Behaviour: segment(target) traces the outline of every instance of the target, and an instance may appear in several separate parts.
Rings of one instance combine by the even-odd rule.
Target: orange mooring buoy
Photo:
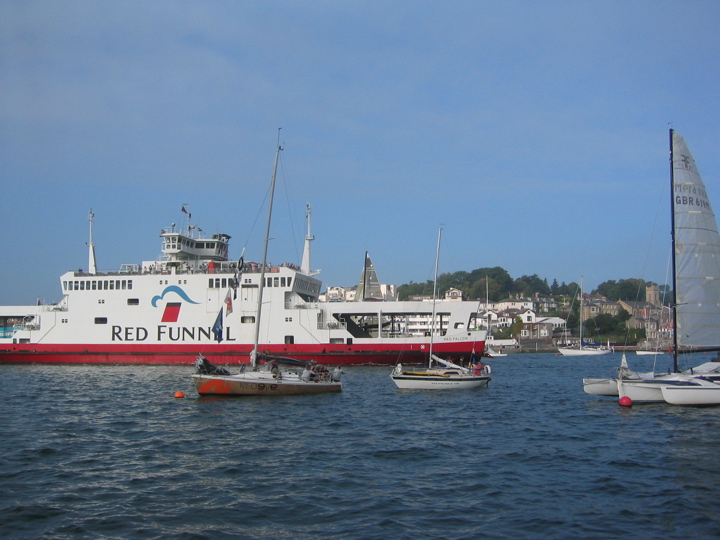
[[[181,391],[177,391],[174,396],[176,398],[184,398],[185,396],[185,394]]]

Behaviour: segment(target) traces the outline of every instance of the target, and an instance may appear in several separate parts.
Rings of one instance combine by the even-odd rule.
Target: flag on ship
[[[234,279],[232,285],[233,291],[234,289],[233,299],[237,300],[237,289],[239,285],[239,275],[241,275],[244,264],[244,257],[245,256],[241,255],[235,273]],[[244,254],[244,248],[243,251]]]
[[[233,310],[233,300],[230,289],[229,288],[225,299],[226,311],[226,315],[229,315]]]
[[[219,344],[222,340],[223,328],[223,312],[222,307],[219,312],[215,322],[212,328],[212,331],[215,337],[215,339]]]

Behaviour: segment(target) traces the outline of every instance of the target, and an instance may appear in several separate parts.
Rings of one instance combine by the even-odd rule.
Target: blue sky
[[[110,271],[160,255],[159,229],[182,220],[181,205],[189,203],[194,222],[207,233],[230,233],[233,259],[246,244],[246,259],[260,260],[264,219],[261,207],[268,188],[279,126],[283,148],[269,260],[301,262],[305,203],[313,204],[313,265],[326,285],[356,285],[368,250],[382,282],[399,284],[432,279],[437,229],[444,226],[440,272],[502,266],[515,278],[528,274],[570,283],[584,275],[587,290],[607,280],[637,277],[665,283],[669,254],[668,123],[686,138],[714,202],[720,200],[720,5],[715,1],[411,1],[123,1],[0,2],[0,207],[5,228],[0,261],[0,305],[60,300],[59,276],[69,269],[87,268],[88,210],[94,209],[98,267]]]

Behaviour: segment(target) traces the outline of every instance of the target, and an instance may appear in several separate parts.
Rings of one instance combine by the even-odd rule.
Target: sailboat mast
[[[260,326],[260,322],[262,306],[262,301],[265,279],[265,275],[267,260],[267,255],[270,231],[274,194],[277,168],[279,156],[282,147],[278,144],[276,152],[270,189],[266,229],[262,264],[261,268],[259,289],[258,294],[257,315],[256,319],[254,345],[251,354],[251,365],[256,368],[259,340]]]
[[[580,293],[580,304],[579,302],[580,310],[579,316],[580,326],[579,330],[580,338],[580,349],[583,349],[583,319],[584,313],[583,315],[584,301],[584,276],[581,276]]]
[[[438,233],[438,239],[437,244],[435,265],[434,274],[433,299],[432,300],[432,315],[431,324],[430,345],[429,350],[430,356],[429,365],[432,365],[433,346],[435,331],[436,308],[437,290],[437,281],[439,261],[440,250],[442,231],[442,226]]]
[[[671,251],[672,269],[672,314],[673,336],[673,368],[675,372],[679,372],[678,355],[677,322],[677,308],[676,251],[675,247],[676,243],[675,216],[674,154],[673,142],[674,136],[674,130],[670,127],[669,134],[670,156],[670,189],[671,219],[671,239],[672,247]]]

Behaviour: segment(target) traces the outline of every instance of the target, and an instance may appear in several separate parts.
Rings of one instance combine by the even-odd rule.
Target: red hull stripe
[[[193,362],[199,352],[210,359],[214,363],[248,363],[251,346],[215,344],[189,345],[81,345],[10,344],[0,346],[0,363],[73,363],[96,364],[188,364]],[[317,361],[322,363],[351,365],[372,364],[392,365],[398,362],[409,363],[423,363],[427,361],[428,346],[400,344],[383,344],[381,351],[379,345],[321,345],[261,345],[261,352]],[[433,345],[434,354],[456,361],[468,361],[472,353],[479,355],[484,351],[484,342],[455,342]]]

